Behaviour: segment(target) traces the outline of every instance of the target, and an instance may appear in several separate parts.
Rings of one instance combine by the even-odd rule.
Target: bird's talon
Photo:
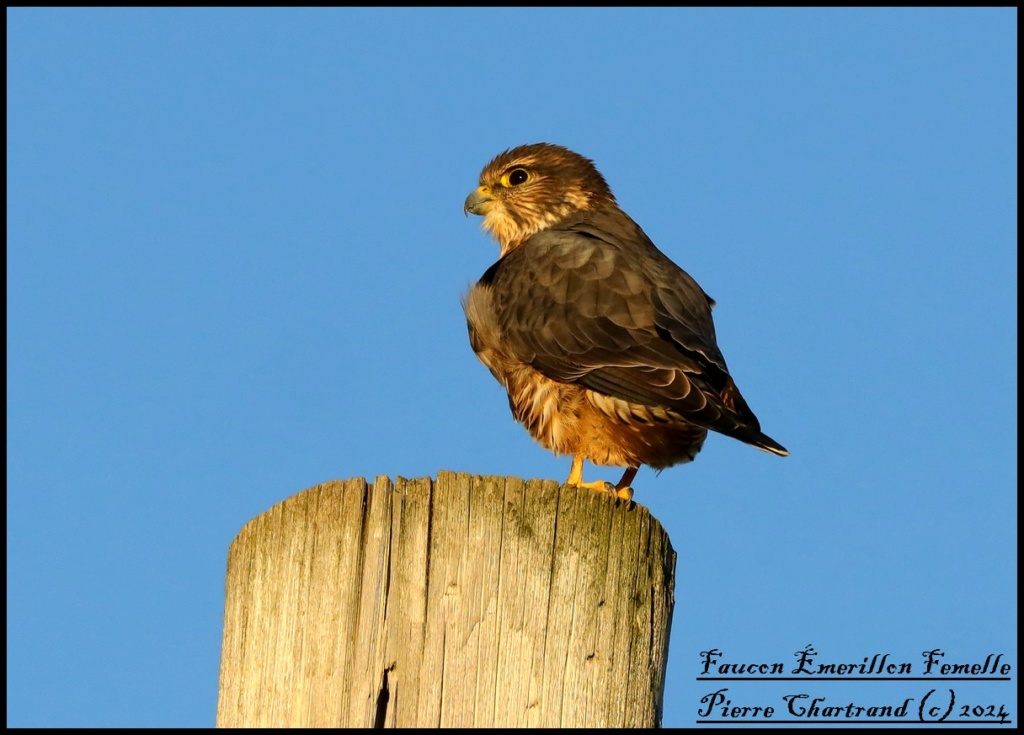
[[[615,488],[612,493],[619,498],[623,500],[631,502],[634,494],[632,487],[627,486],[620,488]]]

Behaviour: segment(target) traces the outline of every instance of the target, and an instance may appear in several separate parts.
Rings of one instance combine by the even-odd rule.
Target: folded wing
[[[691,422],[781,455],[787,451],[761,432],[759,423],[733,382],[717,344],[711,314],[712,301],[697,283],[654,246],[640,228],[626,216],[595,215],[537,234],[509,253],[485,277],[493,289],[494,305],[505,342],[519,358],[553,380],[577,384],[599,393],[636,404],[666,409]]]

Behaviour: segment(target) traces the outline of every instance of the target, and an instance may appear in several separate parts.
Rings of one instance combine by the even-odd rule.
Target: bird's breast
[[[512,414],[542,445],[558,453],[571,453],[574,449],[573,441],[579,432],[575,417],[583,392],[579,387],[550,380],[527,363],[506,340],[494,309],[492,288],[488,284],[476,283],[463,300],[471,346],[480,360],[506,389]]]

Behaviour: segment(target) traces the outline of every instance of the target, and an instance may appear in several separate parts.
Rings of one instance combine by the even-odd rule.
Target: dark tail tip
[[[789,456],[789,451],[784,447],[766,435],[761,434],[753,444],[764,451],[780,456]]]

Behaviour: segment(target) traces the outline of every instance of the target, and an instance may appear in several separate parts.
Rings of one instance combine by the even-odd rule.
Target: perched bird
[[[658,470],[695,459],[710,429],[784,457],[789,451],[760,431],[760,424],[734,384],[717,344],[711,311],[715,303],[692,278],[657,248],[640,227],[618,205],[606,181],[591,160],[561,146],[542,143],[513,148],[496,156],[481,172],[478,188],[466,198],[464,212],[483,216],[483,226],[500,244],[500,256],[463,298],[471,347],[507,391],[513,415],[544,448],[573,457],[568,483],[632,498],[631,482],[642,464]],[[584,459],[599,465],[626,466],[625,474],[615,486],[607,482],[582,482]]]

